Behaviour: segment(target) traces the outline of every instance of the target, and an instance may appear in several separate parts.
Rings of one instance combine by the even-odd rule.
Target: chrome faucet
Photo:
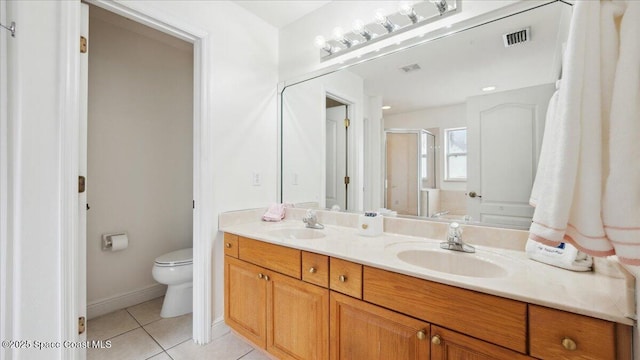
[[[447,238],[447,242],[441,242],[440,247],[444,249],[464,252],[471,253],[475,253],[475,249],[474,247],[463,242],[462,237],[462,230],[458,222],[452,222],[449,226]]]
[[[324,225],[321,224],[317,222],[317,215],[315,211],[311,209],[308,209],[305,216],[304,216],[302,220],[306,225],[307,228],[318,229],[324,229]]]

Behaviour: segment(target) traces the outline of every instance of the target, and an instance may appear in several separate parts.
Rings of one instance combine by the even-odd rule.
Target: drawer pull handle
[[[441,342],[441,337],[438,335],[436,335],[431,338],[431,340],[432,344],[436,345],[440,345],[442,341]]]
[[[315,267],[311,267],[309,270],[310,273],[316,273],[317,271],[317,269]]]
[[[229,248],[231,248],[231,243],[226,243],[226,247]]]
[[[268,275],[264,275],[264,280],[269,281],[270,279],[270,278]]]
[[[258,274],[258,279],[263,279],[264,275],[261,273]]]
[[[423,330],[419,330],[416,335],[419,340],[424,340],[426,337],[426,332],[423,328]]]
[[[347,281],[347,277],[344,275],[340,275],[339,278],[340,282],[345,282]]]
[[[565,337],[562,341],[562,345],[566,350],[573,351],[577,349],[577,345],[575,341],[569,338]]]

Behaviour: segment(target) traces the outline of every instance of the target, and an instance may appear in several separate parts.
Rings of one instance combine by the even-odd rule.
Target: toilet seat
[[[159,267],[172,267],[190,265],[193,263],[192,247],[171,252],[158,257],[155,260],[155,265]]]

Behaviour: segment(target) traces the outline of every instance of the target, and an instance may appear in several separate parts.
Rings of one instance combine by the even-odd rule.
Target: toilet
[[[193,268],[193,262],[192,247],[171,252],[160,256],[156,258],[153,266],[152,273],[153,278],[159,283],[168,285],[161,311],[160,316],[164,318],[179,316],[192,312],[192,290]]]

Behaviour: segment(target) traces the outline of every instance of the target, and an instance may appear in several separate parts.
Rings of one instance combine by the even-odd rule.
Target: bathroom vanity
[[[631,320],[626,312],[633,309],[630,299],[613,295],[633,291],[630,280],[596,273],[575,273],[527,260],[522,251],[479,246],[476,255],[435,250],[440,240],[387,233],[377,237],[358,236],[355,227],[329,225],[323,230],[306,229],[300,220],[291,220],[280,223],[265,223],[257,220],[223,223],[225,260],[225,322],[236,332],[275,357],[283,359],[558,359],[631,359]],[[430,256],[428,263],[422,263],[406,254]],[[455,266],[447,270],[436,262],[438,257]]]

